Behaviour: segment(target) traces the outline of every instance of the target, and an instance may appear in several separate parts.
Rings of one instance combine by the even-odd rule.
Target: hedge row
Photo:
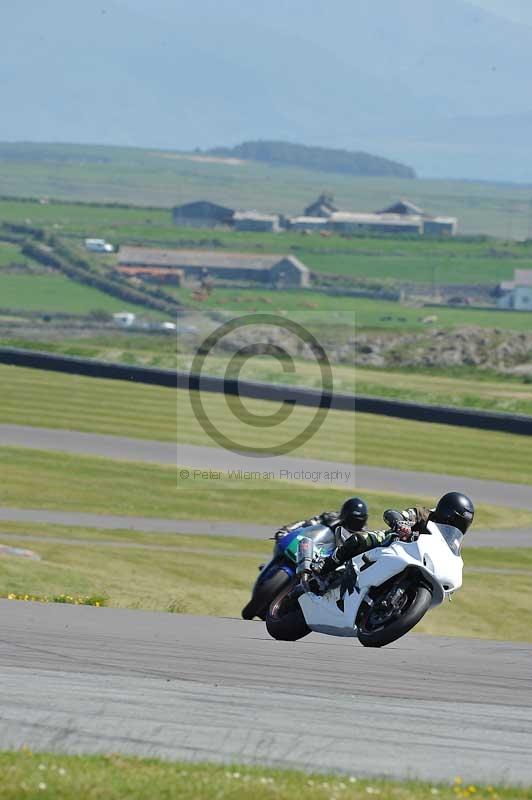
[[[84,270],[96,272],[91,262],[84,258],[67,246],[65,242],[54,236],[49,236],[47,242],[53,249],[57,253],[70,263]],[[180,307],[174,296],[168,293],[161,287],[144,284],[141,293],[143,297],[150,297],[158,301],[162,301],[168,304],[169,308],[173,311]],[[128,284],[127,279],[123,278],[118,272],[110,278],[115,284],[119,284],[136,291]],[[109,276],[101,271],[96,273],[107,279]]]
[[[173,315],[181,307],[173,298],[165,297],[159,297],[145,291],[137,290],[120,280],[97,273],[89,262],[70,253],[68,249],[51,237],[47,246],[34,241],[26,241],[22,248],[22,252],[40,263],[58,270],[71,279],[78,282],[95,288],[121,300],[150,308]]]

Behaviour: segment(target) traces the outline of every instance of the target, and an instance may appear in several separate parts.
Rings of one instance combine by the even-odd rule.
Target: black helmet
[[[458,492],[449,492],[440,498],[433,515],[435,521],[444,524],[452,525],[465,534],[473,521],[474,513],[474,507],[470,498],[463,494]]]
[[[340,511],[339,518],[341,525],[349,531],[354,532],[362,530],[366,523],[368,518],[368,508],[365,502],[358,497],[352,497],[345,501]]]

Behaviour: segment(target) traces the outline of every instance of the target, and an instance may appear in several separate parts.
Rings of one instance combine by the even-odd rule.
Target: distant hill
[[[259,141],[248,141],[233,147],[216,147],[205,152],[210,155],[263,162],[272,165],[303,167],[312,170],[368,177],[389,176],[415,179],[416,175],[414,169],[398,162],[363,152],[351,152],[347,150],[308,146],[280,141]]]
[[[532,69],[532,28],[490,15],[467,0],[409,0],[408,4],[386,0],[335,0],[335,4],[292,0],[270,0],[266,3],[227,0],[105,0],[105,4],[64,0],[28,0],[24,3],[3,2],[0,36],[0,80],[1,138],[6,141],[84,142],[149,147],[182,152],[257,140],[302,142],[351,151],[371,153],[412,166],[420,176],[531,182],[532,103],[530,88]]]

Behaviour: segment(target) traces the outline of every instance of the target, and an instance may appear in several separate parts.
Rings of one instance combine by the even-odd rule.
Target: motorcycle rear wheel
[[[282,591],[274,600],[269,607],[266,617],[266,627],[270,635],[275,639],[285,641],[295,641],[300,639],[312,632],[307,625],[302,611],[296,598],[289,595],[294,585],[292,580],[290,585],[286,587]]]
[[[405,603],[398,613],[390,615],[389,620],[379,617],[379,606],[394,589],[389,586],[383,591],[372,596],[373,606],[363,602],[357,617],[358,638],[361,644],[366,647],[381,647],[387,645],[403,636],[419,622],[428,610],[432,602],[432,591],[426,584],[413,580],[411,576],[405,576],[399,585],[406,593]]]

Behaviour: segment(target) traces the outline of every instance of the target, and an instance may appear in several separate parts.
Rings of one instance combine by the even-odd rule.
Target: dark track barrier
[[[13,348],[0,348],[0,363],[10,365],[106,379],[122,380],[177,389],[188,389],[234,395],[256,399],[293,403],[314,407],[329,407],[334,410],[367,413],[424,422],[443,424],[532,436],[532,417],[495,412],[462,409],[445,406],[437,406],[339,393],[328,394],[309,388],[244,381],[230,381],[220,377],[191,375],[183,372],[110,363]]]

